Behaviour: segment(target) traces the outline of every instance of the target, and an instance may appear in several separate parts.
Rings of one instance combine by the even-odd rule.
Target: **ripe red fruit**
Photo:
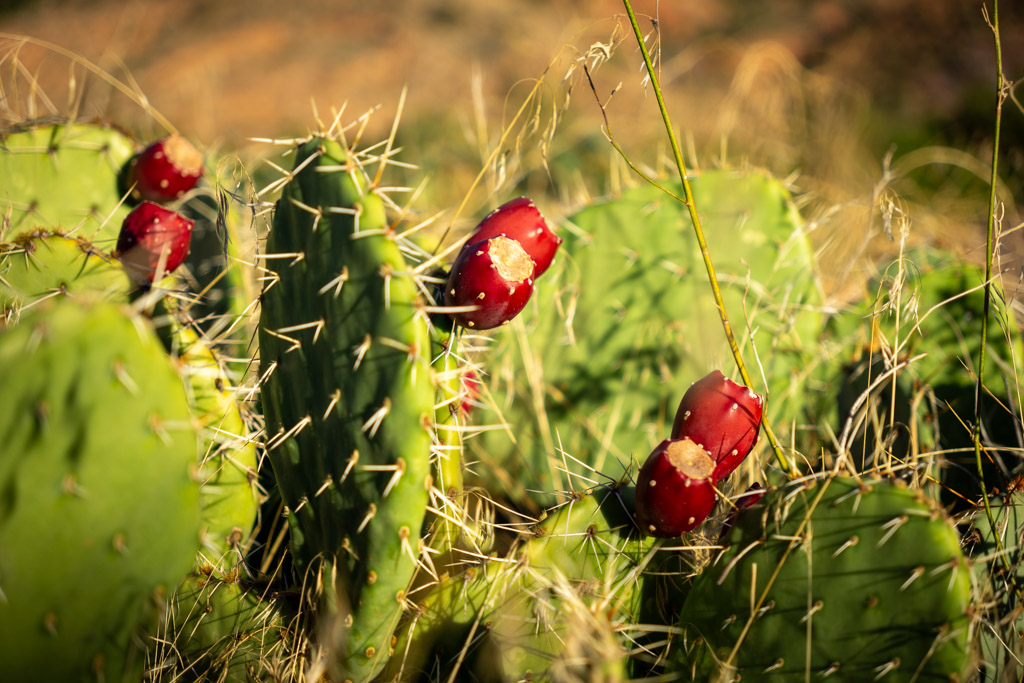
[[[116,256],[122,261],[132,278],[138,282],[152,282],[159,271],[161,275],[172,272],[184,261],[188,253],[194,222],[172,211],[146,200],[130,212],[123,222],[116,246]]]
[[[464,395],[458,402],[458,412],[463,419],[468,418],[473,408],[474,404],[480,396],[482,387],[483,386],[479,376],[474,369],[468,369],[461,377],[460,382],[462,391]]]
[[[678,407],[671,433],[671,439],[689,438],[707,450],[716,464],[714,474],[715,481],[727,477],[745,459],[758,439],[763,410],[763,398],[752,390],[729,380],[719,371],[715,370],[691,386],[684,395]]]
[[[518,241],[502,236],[497,236],[466,246],[453,265],[445,287],[445,306],[474,308],[450,313],[455,322],[465,327],[482,330],[492,328],[507,323],[524,308],[533,291],[534,262]]]
[[[719,534],[719,540],[723,539],[728,532],[732,528],[742,512],[753,507],[765,496],[767,492],[763,486],[759,482],[755,482],[742,494],[732,500],[734,507],[725,521]]]
[[[171,135],[153,143],[133,159],[129,177],[134,187],[133,194],[141,199],[159,202],[168,202],[178,198],[197,184],[203,172],[203,159],[201,153],[184,138],[178,135]]]
[[[519,197],[504,204],[487,215],[474,230],[467,244],[474,243],[497,236],[502,235],[518,241],[534,261],[536,265],[533,277],[538,277],[548,269],[562,240],[553,231],[550,225],[530,199],[525,197]]]
[[[649,456],[640,470],[636,486],[636,523],[643,533],[658,537],[675,537],[694,528],[703,522],[715,507],[716,499],[712,476],[715,464],[706,451],[691,440],[685,439],[662,441]]]

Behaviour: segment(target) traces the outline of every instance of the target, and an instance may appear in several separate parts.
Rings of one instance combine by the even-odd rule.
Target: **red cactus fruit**
[[[715,463],[714,480],[726,478],[745,459],[758,439],[763,409],[763,398],[752,390],[728,379],[716,369],[691,386],[684,395],[678,407],[671,433],[671,439],[689,438],[700,445],[710,453]]]
[[[129,178],[134,187],[133,193],[141,199],[159,202],[170,202],[191,189],[198,183],[203,171],[203,159],[201,153],[186,139],[178,135],[171,135],[153,143],[133,159]]]
[[[709,453],[688,438],[662,441],[650,455],[640,470],[636,487],[636,523],[643,533],[658,537],[675,537],[693,529],[704,521],[714,508],[716,499],[712,476],[715,465]]]
[[[474,329],[489,329],[507,323],[524,308],[532,293],[535,264],[523,247],[515,240],[501,235],[477,242],[464,248],[453,265],[445,287],[445,306],[475,308],[452,313],[451,317],[460,325]]]
[[[152,282],[157,273],[166,274],[172,272],[184,261],[188,253],[194,222],[172,211],[146,200],[130,212],[123,222],[116,246],[116,255],[122,262],[133,279],[139,282]]]
[[[515,240],[520,243],[536,264],[533,277],[538,277],[548,269],[562,240],[553,231],[549,223],[539,211],[531,199],[524,197],[519,197],[504,204],[486,216],[475,229],[467,244],[502,235]]]
[[[462,375],[460,380],[463,396],[458,402],[458,412],[463,419],[468,418],[473,408],[474,404],[480,396],[482,387],[482,383],[479,376],[475,370],[469,369]]]
[[[728,532],[734,525],[739,516],[743,511],[753,507],[765,496],[767,492],[763,486],[759,482],[755,482],[741,495],[731,500],[735,507],[730,513],[723,525],[719,535],[719,540],[723,539]]]

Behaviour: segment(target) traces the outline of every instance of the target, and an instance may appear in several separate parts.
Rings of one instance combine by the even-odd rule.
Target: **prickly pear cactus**
[[[226,173],[217,176],[214,169],[209,169],[207,175],[211,177],[211,187],[203,186],[178,208],[181,214],[195,223],[189,252],[179,277],[191,292],[195,293],[188,306],[188,313],[196,326],[203,330],[204,336],[223,338],[222,343],[227,340],[247,339],[252,331],[247,326],[251,303],[256,296],[251,270],[242,256],[252,248],[243,229],[243,217],[239,212],[237,203],[229,200],[230,193],[240,191],[235,180]],[[240,353],[244,345],[237,343]]]
[[[517,471],[524,462],[523,488],[552,491],[569,489],[563,469],[583,475],[587,470],[559,454],[560,449],[597,470],[617,477],[632,454],[648,452],[667,435],[678,400],[690,382],[714,367],[733,367],[696,241],[683,205],[656,188],[643,186],[585,208],[564,222],[562,251],[548,275],[536,285],[542,290],[523,314],[525,335],[515,326],[500,337],[491,365],[491,389],[505,422],[515,426],[515,446],[502,431],[487,435],[474,455]],[[801,419],[803,375],[815,350],[822,317],[815,307],[821,302],[812,251],[800,218],[781,183],[763,174],[709,170],[693,179],[693,188],[728,310],[752,377],[759,384],[762,366],[768,381],[766,412],[784,435],[791,421]],[[752,347],[744,320],[754,332]]]
[[[436,390],[431,370],[429,331],[416,280],[388,226],[382,200],[370,190],[355,157],[335,140],[314,138],[295,149],[295,169],[278,202],[266,247],[266,272],[260,326],[261,396],[266,420],[267,448],[289,514],[293,549],[301,564],[308,567],[320,558],[326,563],[325,582],[329,590],[335,576],[341,600],[347,601],[342,669],[349,680],[367,680],[383,666],[416,564],[431,482],[432,424]]]
[[[204,550],[209,561],[228,568],[239,562],[256,520],[260,496],[257,483],[257,457],[256,444],[250,436],[242,406],[236,399],[231,378],[216,353],[189,328],[182,328],[175,336],[180,345],[176,350],[179,373],[186,382],[192,411],[199,423],[203,436],[203,450],[199,464],[199,478],[201,483],[202,531]]]
[[[832,675],[841,680],[950,680],[966,673],[971,576],[955,526],[921,493],[890,482],[838,478],[791,485],[768,494],[760,504],[744,512],[724,540],[727,550],[695,582],[684,605],[680,624],[687,632],[675,654],[675,673],[697,680],[753,680],[782,681]]]
[[[131,284],[121,265],[112,258],[95,248],[90,242],[56,232],[37,230],[18,236],[13,242],[0,245],[0,305],[6,317],[16,314],[20,308],[44,298],[56,295],[82,296],[114,301],[126,301]]]
[[[190,575],[178,588],[170,604],[166,632],[161,642],[182,673],[178,680],[230,683],[269,680],[282,671],[289,654],[286,646],[288,630],[276,599],[265,588],[242,580],[236,572],[220,576],[207,566]]]
[[[621,680],[627,676],[629,639],[638,637],[638,629],[626,633],[622,625],[638,621],[645,579],[644,570],[658,551],[653,540],[641,538],[631,518],[632,490],[627,488],[600,489],[589,494],[581,494],[552,513],[532,530],[531,538],[504,558],[467,566],[463,572],[440,578],[400,630],[389,674],[406,680],[434,670],[443,679],[461,674],[487,680]]]
[[[966,536],[971,553],[976,590],[974,604],[976,608],[977,624],[976,633],[979,669],[984,672],[984,680],[1018,680],[1024,672],[1024,617],[1021,607],[1021,591],[1024,586],[1024,500],[1019,489],[991,501],[992,521],[988,516],[984,508],[980,506],[970,513],[971,525]]]
[[[199,492],[195,474],[198,438],[181,381],[147,322],[123,306],[57,298],[25,310],[18,324],[0,330],[0,374],[4,379],[5,410],[0,417],[0,646],[4,674],[14,680],[118,681],[138,678],[144,655],[137,629],[155,591],[171,591],[191,568],[199,542]]]
[[[940,449],[947,464],[939,475],[952,489],[948,504],[973,499],[979,491],[970,425],[974,420],[976,365],[980,354],[983,270],[936,250],[915,250],[907,253],[869,286],[869,297],[860,305],[831,318],[823,348],[838,348],[841,363],[822,366],[829,374],[823,384],[832,387],[821,422],[834,425],[836,435],[847,435],[845,445],[853,464],[860,469],[885,464],[890,454],[902,462]],[[992,483],[1010,477],[1017,457],[1011,449],[1019,443],[1014,412],[1018,387],[1015,365],[1024,355],[1024,348],[1015,322],[1009,317],[997,282],[988,336],[985,387],[981,410],[988,479]],[[889,378],[877,383],[864,398],[868,385],[899,363],[908,363]]]
[[[69,234],[90,240],[100,249],[111,250],[129,208],[121,202],[120,175],[136,149],[131,139],[115,128],[99,124],[43,121],[4,132],[0,141],[0,215],[11,215],[0,226],[0,241],[11,241],[15,236],[37,229],[59,228]]]

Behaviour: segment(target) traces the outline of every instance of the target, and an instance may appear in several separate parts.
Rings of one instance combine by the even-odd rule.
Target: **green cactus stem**
[[[280,490],[289,509],[293,551],[303,567],[324,560],[328,590],[336,576],[340,599],[348,603],[339,616],[345,622],[343,677],[366,681],[383,666],[417,561],[431,482],[435,387],[430,364],[430,336],[417,282],[387,222],[383,202],[369,187],[356,157],[333,139],[314,138],[295,149],[295,169],[282,192],[266,244],[266,269],[260,325],[261,396],[266,422],[268,452]]]

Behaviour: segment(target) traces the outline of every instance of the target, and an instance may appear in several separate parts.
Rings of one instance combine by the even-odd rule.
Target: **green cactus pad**
[[[194,478],[198,439],[181,382],[147,322],[120,306],[56,298],[28,309],[18,324],[0,331],[0,374],[4,379],[4,400],[9,409],[0,412],[0,610],[0,660],[10,680],[121,680],[142,665],[136,625],[153,592],[175,587],[193,564],[199,540],[198,485]]]
[[[1021,608],[1021,591],[1024,587],[1024,497],[1019,490],[991,501],[993,527],[984,508],[980,506],[972,512],[972,529],[965,537],[971,550],[976,590],[974,603],[978,620],[976,630],[979,668],[985,673],[981,680],[1019,680],[1024,673],[1024,618]]]
[[[338,578],[337,588],[349,611],[342,667],[348,680],[367,680],[384,664],[416,565],[431,481],[432,422],[435,402],[428,325],[415,280],[388,225],[381,199],[368,189],[361,170],[348,152],[333,140],[314,138],[296,149],[296,171],[283,190],[266,245],[267,260],[260,326],[261,394],[266,421],[268,453],[290,517],[293,550],[301,565],[308,566],[321,558]]]
[[[980,354],[984,271],[937,250],[912,250],[869,285],[870,296],[858,306],[834,316],[828,323],[824,348],[838,348],[837,363],[827,364],[823,385],[830,387],[821,422],[831,424],[840,436],[848,420],[857,420],[867,411],[864,427],[852,430],[847,444],[854,465],[863,470],[877,463],[876,455],[886,452],[900,461],[912,460],[935,450],[943,450],[942,460],[953,465],[943,468],[941,478],[950,490],[944,500],[951,505],[974,499],[980,491],[973,451],[973,437],[968,425],[973,423],[977,365]],[[991,487],[1012,471],[1018,458],[1015,449],[1019,445],[1016,414],[1018,381],[1015,366],[1024,356],[1024,344],[996,283],[989,326],[984,397],[982,403],[983,436],[986,453],[986,477]],[[915,360],[875,388],[858,413],[852,410],[869,384],[892,365],[893,348],[899,343],[898,361]],[[902,287],[893,286],[902,267]],[[888,412],[893,402],[897,410],[892,418]]]
[[[244,585],[236,579],[197,572],[189,576],[179,587],[170,603],[165,646],[176,660],[177,680],[192,681],[216,681],[220,683],[247,683],[251,681],[272,680],[275,669],[279,671],[287,653],[285,648],[287,631],[278,608],[278,601],[257,587]]]
[[[644,567],[654,555],[653,538],[640,536],[618,490],[602,490],[566,503],[541,523],[534,538],[519,552],[521,573],[513,583],[515,590],[506,595],[490,627],[500,653],[507,679],[520,680],[532,673],[535,678],[559,680],[555,673],[573,671],[584,680],[617,680],[625,677],[627,640],[615,627],[624,622],[636,623],[640,608]]]
[[[680,626],[687,631],[676,653],[676,673],[700,680],[732,680],[737,673],[745,681],[784,681],[814,679],[833,674],[837,680],[889,680],[948,681],[962,674],[967,664],[968,614],[971,577],[955,528],[924,494],[887,481],[862,481],[842,478],[789,486],[769,493],[760,504],[744,512],[724,541],[728,548],[695,582],[684,605]]]
[[[223,331],[248,315],[247,307],[256,295],[244,264],[243,252],[252,245],[243,243],[242,222],[238,204],[232,200],[227,192],[219,190],[216,198],[207,192],[197,194],[177,209],[180,213],[194,223],[189,252],[184,263],[185,269],[178,274],[197,295],[188,305],[188,314],[197,326],[208,336],[220,336]],[[237,332],[231,336],[235,339],[247,339],[249,330]],[[208,168],[208,175],[213,177],[214,171]]]
[[[135,152],[132,140],[116,129],[101,125],[62,122],[21,128],[5,133],[0,141],[0,216],[10,212],[10,221],[0,226],[0,241],[11,241],[15,236],[37,229],[59,228],[69,234],[89,240],[102,250],[112,250],[129,207],[121,203],[119,177],[124,166]]]
[[[627,665],[628,637],[618,630],[623,623],[637,623],[645,577],[644,569],[657,552],[654,540],[640,538],[628,512],[630,490],[603,490],[580,496],[552,513],[534,529],[534,537],[517,548],[505,559],[486,562],[444,579],[435,586],[399,633],[390,673],[406,679],[428,671],[440,671],[442,681],[455,673],[454,663],[465,657],[464,676],[486,680],[562,680],[570,674],[581,680],[623,680]]]
[[[35,231],[18,237],[14,242],[0,246],[0,303],[6,312],[56,294],[65,294],[73,297],[85,294],[89,297],[113,301],[126,301],[131,284],[121,265],[106,254],[95,249],[89,242],[62,234],[45,231]]]
[[[204,439],[199,472],[204,546],[210,560],[216,563],[227,553],[244,548],[255,523],[260,498],[257,486],[257,459],[256,444],[249,436],[241,408],[231,388],[232,383],[213,350],[197,338],[194,332],[185,327],[175,335],[182,347],[178,349],[179,373],[186,379],[193,413],[199,421]],[[232,561],[225,568],[240,560],[241,556],[234,552]]]
[[[678,402],[689,385],[715,367],[735,377],[733,363],[685,206],[655,187],[642,186],[581,210],[564,223],[562,250],[551,270],[536,282],[537,294],[522,316],[526,337],[512,329],[501,334],[491,367],[491,395],[506,398],[499,407],[506,422],[515,426],[516,446],[501,431],[486,435],[474,456],[518,470],[524,461],[523,488],[554,491],[570,488],[559,467],[586,476],[586,470],[559,455],[559,449],[616,478],[632,456],[641,459],[668,434]],[[757,391],[764,393],[760,366],[769,380],[766,411],[781,435],[790,435],[790,422],[800,420],[803,397],[801,378],[814,353],[821,323],[820,300],[812,249],[800,219],[782,183],[759,173],[710,171],[692,179],[693,190],[730,318]],[[746,336],[746,320],[754,334],[755,355]]]

